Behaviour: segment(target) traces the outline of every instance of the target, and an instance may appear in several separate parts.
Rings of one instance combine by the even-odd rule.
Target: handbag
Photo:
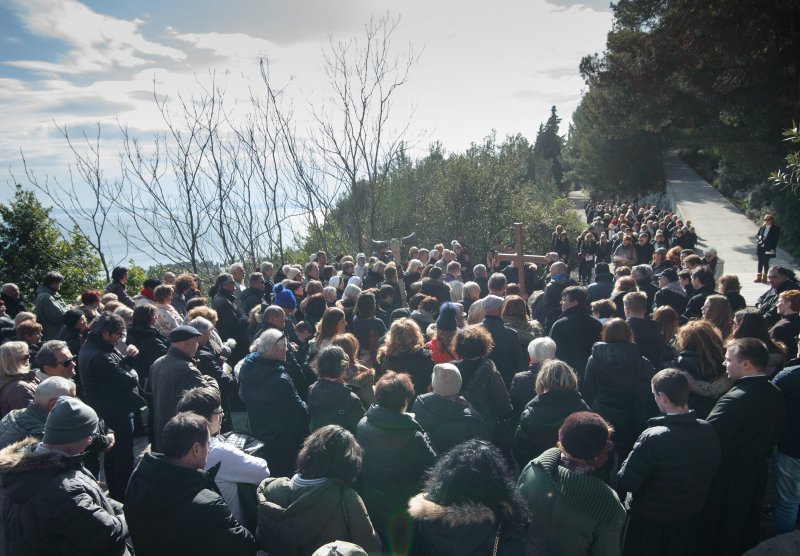
[[[264,443],[254,437],[247,434],[235,432],[228,432],[218,436],[218,439],[225,443],[232,445],[249,455],[266,459],[263,454],[265,448]]]

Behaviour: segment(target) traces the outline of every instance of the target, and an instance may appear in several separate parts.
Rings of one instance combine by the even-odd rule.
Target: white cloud
[[[184,60],[187,56],[182,51],[147,39],[140,33],[141,19],[129,21],[94,12],[85,5],[75,0],[8,0],[7,5],[21,20],[25,28],[33,35],[61,41],[69,48],[58,63],[23,60],[7,62],[10,66],[37,71],[73,74],[104,71],[115,67],[132,68],[149,64],[152,57],[161,57],[176,61]]]

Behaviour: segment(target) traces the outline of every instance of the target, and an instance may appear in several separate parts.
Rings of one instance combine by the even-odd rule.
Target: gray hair
[[[250,347],[250,352],[261,354],[261,355],[270,353],[274,350],[279,341],[286,338],[285,332],[275,329],[268,329],[262,333],[259,337],[254,340]]]
[[[281,316],[280,317],[286,316],[285,315],[284,309],[279,306],[275,305],[269,305],[263,312],[263,320],[267,320],[270,318]]]
[[[530,357],[534,363],[540,363],[554,358],[557,347],[555,342],[550,337],[540,337],[531,341],[528,346],[528,352]]]
[[[462,291],[462,299],[467,300],[471,300],[476,301],[480,296],[480,285],[473,281],[469,281],[464,284]]]
[[[418,259],[411,259],[408,263],[406,271],[409,272],[414,272],[423,268],[424,266],[420,260]]]
[[[262,280],[263,280],[263,276],[262,272],[253,272],[249,274],[248,283],[251,284],[256,283],[258,282]]]
[[[265,273],[269,270],[273,270],[274,267],[272,262],[265,261],[260,264],[259,269],[262,274],[267,274]]]
[[[228,269],[228,273],[232,274],[234,270],[241,269],[244,273],[244,265],[240,262],[235,262],[229,266]]]
[[[37,385],[33,398],[33,402],[39,407],[46,408],[50,401],[57,399],[62,396],[73,396],[73,392],[76,388],[76,384],[71,380],[58,376],[52,376]]]
[[[488,272],[486,266],[482,264],[474,265],[473,273],[476,278],[488,278]]]
[[[56,352],[64,349],[68,349],[68,345],[65,341],[55,340],[50,340],[43,343],[36,355],[36,363],[41,367],[47,366],[52,367],[56,366],[58,363]]]
[[[448,263],[446,268],[448,273],[450,273],[454,271],[460,271],[461,267],[461,265],[457,260],[453,260]]]
[[[638,273],[649,278],[653,278],[653,270],[651,265],[647,264],[641,264],[633,267],[633,271]]]
[[[37,318],[34,313],[25,311],[20,311],[14,318],[15,327],[19,325],[22,322],[26,320],[32,320],[36,322]]]
[[[330,286],[326,286],[323,290],[323,293],[326,299],[327,300],[332,301],[336,301],[337,297],[337,291],[335,287]]]
[[[215,327],[208,319],[201,317],[196,317],[189,322],[188,325],[193,327],[198,330],[201,334],[211,330]]]

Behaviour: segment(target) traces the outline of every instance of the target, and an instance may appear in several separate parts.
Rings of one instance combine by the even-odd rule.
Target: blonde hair
[[[27,374],[30,370],[30,361],[26,361],[22,358],[29,353],[28,345],[24,342],[20,341],[10,341],[0,346],[0,375],[5,376],[17,376]]]
[[[37,321],[36,314],[29,312],[23,311],[19,313],[14,318],[15,328],[21,323],[28,320]]]
[[[566,391],[577,390],[578,381],[577,376],[571,367],[565,362],[558,360],[549,360],[542,364],[537,374],[535,388],[536,394],[540,395],[548,391]]]
[[[415,351],[424,347],[424,339],[417,323],[412,318],[401,318],[392,323],[387,335],[384,345],[379,348],[376,359],[380,362],[388,356],[395,356],[407,351]]]
[[[205,306],[199,306],[194,308],[188,312],[188,319],[191,320],[197,317],[202,317],[208,320],[214,324],[216,324],[218,317],[217,312],[213,309],[209,307]]]

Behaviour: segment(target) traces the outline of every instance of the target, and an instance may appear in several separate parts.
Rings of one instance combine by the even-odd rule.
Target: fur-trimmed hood
[[[487,523],[494,524],[496,519],[495,513],[489,508],[481,504],[469,502],[447,506],[440,505],[428,499],[423,494],[419,494],[410,499],[408,506],[409,513],[412,519],[426,521],[440,521],[448,527],[454,527]]]
[[[734,381],[724,375],[712,380],[706,380],[695,377],[692,373],[681,370],[682,374],[687,378],[689,385],[690,392],[703,397],[718,398],[725,394],[732,386]]]
[[[11,474],[37,472],[61,467],[66,457],[56,452],[36,452],[35,447],[41,441],[33,437],[29,437],[9,445],[0,451],[0,474]]]

